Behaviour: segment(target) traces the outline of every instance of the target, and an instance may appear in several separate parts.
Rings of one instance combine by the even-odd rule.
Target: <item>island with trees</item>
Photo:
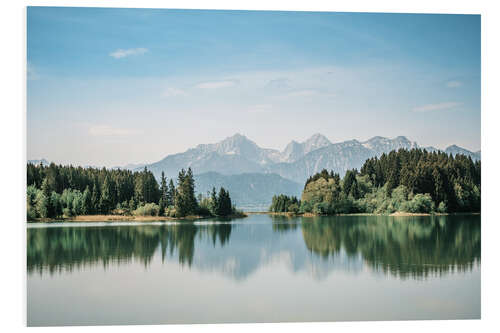
[[[422,149],[400,150],[366,160],[360,170],[348,170],[342,179],[339,174],[324,170],[307,179],[300,199],[284,195],[274,196],[269,210],[273,213],[284,214],[302,214],[325,215],[365,213],[372,214],[388,214],[399,213],[412,214],[479,213],[481,206],[481,161],[473,161],[470,157],[458,154],[454,156],[441,152],[428,152]]]
[[[129,170],[98,168],[88,168],[56,165],[52,163],[48,166],[27,163],[27,221],[74,220],[78,221],[153,220],[188,219],[214,217],[244,217],[245,215],[233,206],[229,192],[221,187],[218,192],[213,188],[211,192],[206,195],[195,195],[195,184],[192,169],[182,170],[178,174],[176,186],[173,179],[167,180],[163,172],[159,183],[147,168],[139,172],[133,172]]]

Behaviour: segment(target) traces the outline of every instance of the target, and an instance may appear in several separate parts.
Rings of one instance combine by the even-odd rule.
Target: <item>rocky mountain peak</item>
[[[323,134],[317,133],[313,135],[303,143],[305,153],[309,152],[316,149],[332,144],[331,143]]]

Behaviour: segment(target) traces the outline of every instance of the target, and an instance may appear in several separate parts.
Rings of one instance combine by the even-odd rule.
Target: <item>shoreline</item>
[[[288,212],[245,212],[246,214],[251,215],[272,215],[276,216],[299,217],[307,217],[330,216],[389,216],[398,217],[421,216],[440,216],[463,215],[481,215],[481,212],[475,212],[453,213],[417,213],[399,212],[395,212],[390,214],[374,213],[362,213],[340,214],[331,214],[333,215],[321,214],[307,213],[299,214]]]
[[[175,222],[188,222],[204,220],[216,218],[229,219],[244,218],[248,216],[245,212],[242,214],[230,215],[225,217],[192,215],[180,218],[161,216],[144,216],[122,215],[79,215],[67,218],[62,217],[60,218],[38,218],[34,220],[27,221],[27,223],[54,223],[63,222],[67,223],[92,222],[135,222],[139,223],[144,222],[162,222],[166,221]]]
[[[230,219],[244,218],[250,215],[268,215],[275,216],[298,217],[338,216],[382,216],[403,217],[436,216],[467,215],[481,215],[481,212],[455,213],[415,213],[397,212],[389,214],[361,213],[345,214],[323,215],[310,213],[298,214],[287,212],[244,212],[243,214],[231,215],[226,217],[206,216],[199,216],[193,215],[180,218],[161,216],[143,216],[121,215],[80,215],[68,218],[38,218],[34,220],[27,221],[28,224],[39,223],[54,223],[63,222],[68,223],[91,222],[135,222],[139,223],[146,222],[190,222],[213,219],[213,218]]]

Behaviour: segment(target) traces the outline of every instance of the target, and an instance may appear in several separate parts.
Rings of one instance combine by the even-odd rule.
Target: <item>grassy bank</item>
[[[145,222],[168,221],[190,221],[207,219],[216,218],[213,216],[207,216],[191,215],[179,218],[162,216],[144,216],[122,215],[77,215],[79,216],[54,218],[38,218],[27,222],[30,223],[63,222]],[[225,218],[230,219],[247,217],[246,213],[239,213],[219,218]]]

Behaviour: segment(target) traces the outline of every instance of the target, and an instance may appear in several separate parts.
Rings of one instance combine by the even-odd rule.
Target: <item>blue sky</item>
[[[422,145],[431,145],[442,148],[454,143],[474,151],[480,148],[480,15],[434,15],[239,11],[221,11],[28,7],[27,56],[28,72],[27,91],[28,159],[44,158],[60,163],[111,166],[158,160],[169,154],[183,151],[198,144],[215,142],[235,133],[242,133],[263,147],[282,149],[292,139],[302,141],[318,131],[334,142],[352,139],[365,140],[376,135],[391,137],[404,135]]]

